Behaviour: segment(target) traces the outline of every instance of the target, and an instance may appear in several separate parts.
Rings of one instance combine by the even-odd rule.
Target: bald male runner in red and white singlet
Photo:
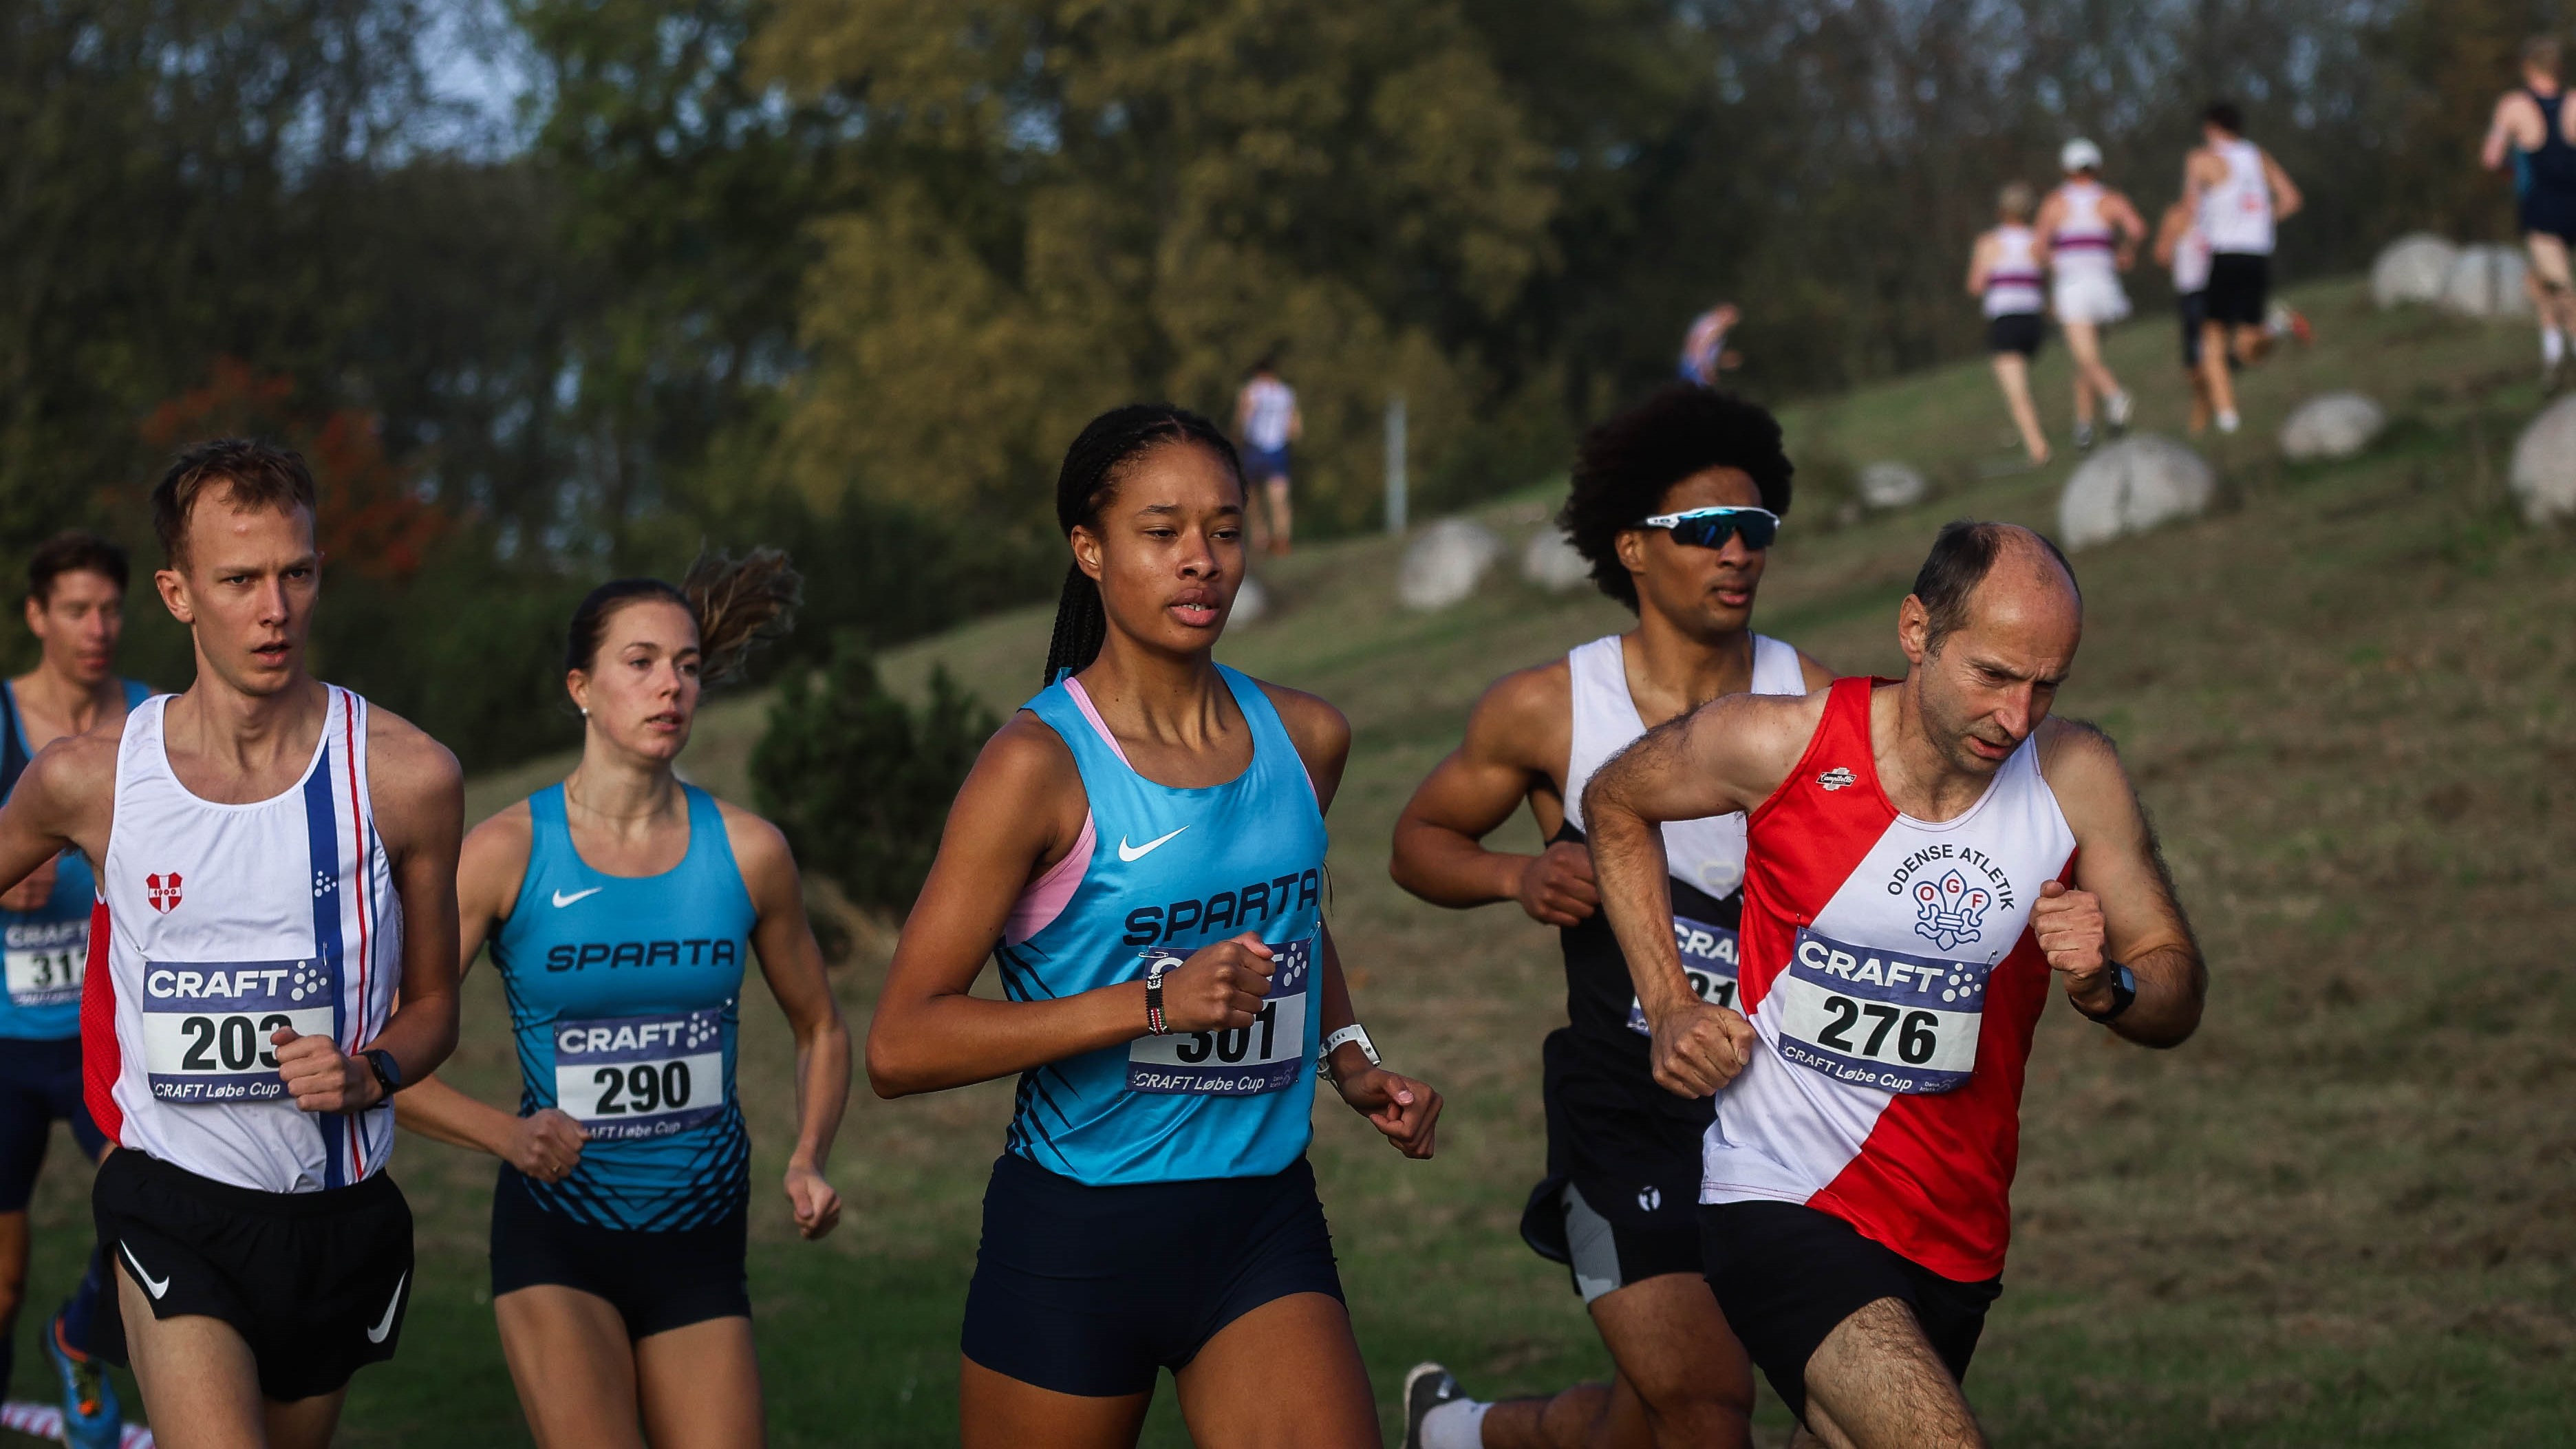
[[[2081,596],[2063,555],[2034,532],[2008,525],[1955,523],[1944,529],[1899,612],[1898,637],[1911,667],[1901,681],[1850,678],[1804,698],[1729,696],[1656,730],[1595,775],[1584,798],[1599,889],[1649,1019],[1656,1080],[1682,1096],[1725,1090],[1704,1143],[1701,1199],[1706,1269],[1729,1324],[1814,1439],[1836,1446],[1981,1446],[1984,1441],[1959,1385],[2001,1280],[2024,1070],[2052,974],[2075,1011],[2144,1046],[2175,1046],[2198,1026],[2206,974],[2144,816],[2107,737],[2048,713],[2081,639]],[[1660,825],[1730,811],[1749,813],[1737,1014],[1691,993],[1673,942]]]

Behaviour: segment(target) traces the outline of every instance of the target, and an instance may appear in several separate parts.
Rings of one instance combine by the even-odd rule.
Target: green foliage
[[[869,654],[846,639],[822,671],[795,671],[780,679],[766,732],[752,755],[751,773],[759,806],[786,834],[804,870],[829,879],[861,907],[896,914],[910,906],[932,864],[950,803],[996,723],[990,712],[961,692],[943,669],[932,672],[927,706],[917,711],[884,689]]]

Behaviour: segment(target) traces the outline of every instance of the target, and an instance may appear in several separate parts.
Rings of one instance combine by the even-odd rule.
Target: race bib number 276
[[[1760,1011],[1778,1021],[1778,1050],[1787,1060],[1845,1082],[1897,1094],[1941,1094],[1965,1085],[1974,1072],[1991,965],[1924,958],[1880,948],[1849,945],[1802,928],[1797,932],[1789,968],[1777,977]]]

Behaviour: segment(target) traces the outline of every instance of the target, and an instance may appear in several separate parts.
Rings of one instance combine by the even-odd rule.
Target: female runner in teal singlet
[[[430,1078],[396,1099],[402,1126],[503,1159],[494,1205],[491,1253],[495,1315],[522,1406],[540,1449],[729,1449],[763,1442],[764,1424],[745,1275],[750,1148],[734,1086],[740,991],[747,958],[755,958],[796,1035],[800,1128],[783,1183],[800,1234],[811,1240],[832,1231],[842,1204],[821,1174],[847,1098],[850,1043],[804,910],[797,866],[776,827],[677,779],[672,764],[687,742],[703,683],[724,679],[792,599],[797,583],[782,554],[760,550],[738,564],[695,568],[683,588],[640,578],[601,585],[577,609],[570,632],[567,685],[586,722],[582,761],[566,780],[488,819],[466,838],[458,874],[464,962],[489,941],[508,994],[524,1084],[518,1114],[502,1113]]]
[[[1346,762],[1351,727],[1326,701],[1218,666],[1210,656],[1243,575],[1245,486],[1232,445],[1207,420],[1171,407],[1128,406],[1094,419],[1066,454],[1056,504],[1073,553],[1043,690],[989,741],[951,810],[936,861],[902,935],[868,1035],[870,1081],[889,1098],[1018,1074],[1016,1109],[984,1202],[983,1232],[962,1335],[961,1434],[966,1446],[1132,1446],[1161,1370],[1171,1370],[1192,1438],[1203,1446],[1376,1446],[1381,1440],[1370,1387],[1345,1308],[1306,1150],[1319,1054],[1341,1097],[1408,1157],[1429,1158],[1441,1099],[1427,1086],[1383,1069],[1355,1015],[1322,908],[1324,820]],[[988,958],[996,961],[1006,1001],[969,995]]]

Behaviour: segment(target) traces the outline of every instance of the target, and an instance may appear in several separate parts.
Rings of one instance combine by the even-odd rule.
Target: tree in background
[[[1509,311],[1553,255],[1546,225],[1556,202],[1548,166],[1455,0],[1165,0],[1109,7],[1072,0],[928,7],[892,0],[780,0],[755,49],[764,72],[847,109],[867,181],[855,206],[818,224],[823,256],[809,278],[801,334],[811,359],[785,435],[789,467],[814,497],[829,498],[852,483],[933,509],[1037,523],[1060,448],[1101,408],[1146,396],[1220,412],[1250,362],[1277,347],[1306,414],[1300,509],[1348,528],[1374,513],[1380,413],[1389,391],[1407,394],[1420,447],[1433,463],[1493,398],[1493,382],[1462,343]]]

